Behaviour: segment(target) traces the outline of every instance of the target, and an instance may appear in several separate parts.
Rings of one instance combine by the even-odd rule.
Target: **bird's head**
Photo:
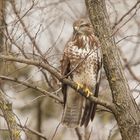
[[[88,20],[86,19],[81,19],[76,21],[75,21],[73,25],[74,33],[75,34],[87,35],[91,33],[92,31],[93,33],[92,29],[93,31],[92,26]]]

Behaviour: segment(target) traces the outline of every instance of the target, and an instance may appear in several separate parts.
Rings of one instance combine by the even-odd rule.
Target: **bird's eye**
[[[81,27],[86,27],[84,26],[88,27],[90,25],[88,24],[82,24]]]

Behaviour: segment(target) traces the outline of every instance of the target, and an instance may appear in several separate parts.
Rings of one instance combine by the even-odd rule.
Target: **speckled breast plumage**
[[[80,88],[84,90],[85,96],[87,97],[90,95],[98,96],[100,78],[101,74],[101,61],[100,44],[97,37],[94,34],[92,26],[87,20],[81,19],[76,21],[75,21],[73,25],[73,29],[74,29],[72,38],[69,40],[64,49],[64,52],[63,57],[61,61],[61,72],[63,76],[75,82],[77,86],[77,90],[75,90],[69,86],[65,84],[66,83],[62,84],[62,92],[64,96],[64,114],[62,118],[62,124],[63,124],[71,128],[75,128],[83,125],[86,127],[90,121],[91,120],[92,121],[95,115],[96,105],[94,102],[92,102],[79,94],[77,92]]]
[[[78,82],[85,85],[89,87],[94,87],[96,83],[97,64],[98,56],[100,52],[99,53],[99,48],[96,46],[92,46],[92,49],[87,42],[85,45],[87,45],[83,48],[80,48],[74,44],[72,43],[74,42],[69,42],[67,49],[66,48],[65,53],[67,53],[69,58],[70,58],[70,69],[72,72],[73,77],[73,81]]]

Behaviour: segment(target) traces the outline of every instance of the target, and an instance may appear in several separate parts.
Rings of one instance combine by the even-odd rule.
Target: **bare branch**
[[[9,131],[10,135],[10,139],[13,140],[20,140],[20,132],[18,128],[18,126],[16,122],[15,116],[12,109],[12,104],[6,99],[2,90],[0,90],[0,109],[2,110],[3,116],[6,121]]]
[[[85,140],[84,135],[80,130],[80,128],[75,128],[75,131],[77,135],[78,139],[79,140]]]
[[[23,29],[29,38],[33,45],[33,49],[35,47],[38,53],[42,56],[43,56],[43,54],[39,48],[36,42],[34,36],[33,38],[30,32],[29,32],[26,26],[26,25],[23,20],[20,16],[16,8],[16,5],[15,0],[11,0],[11,4],[13,8],[14,12],[17,17],[23,28]],[[33,4],[34,6],[34,3]],[[32,7],[32,6],[31,5],[31,7]]]
[[[125,66],[129,72],[130,74],[134,79],[135,80],[139,82],[140,82],[140,79],[136,76],[131,67],[129,63],[122,53],[123,52],[119,49],[121,56],[125,64]]]
[[[23,126],[20,124],[17,125],[22,128],[22,129],[26,131],[27,130],[36,135],[40,137],[45,140],[48,140],[43,134],[38,132],[38,131],[32,129],[26,126]]]
[[[139,108],[132,95],[130,91],[130,88],[124,73],[119,54],[118,49],[115,43],[114,38],[114,37],[110,35],[112,34],[112,30],[110,27],[110,23],[108,17],[105,0],[85,0],[89,15],[92,24],[95,31],[95,34],[98,35],[99,39],[101,43],[103,57],[103,61],[104,67],[111,91],[112,91],[113,103],[115,104],[116,110],[116,114],[114,114],[120,129],[121,135],[123,140],[137,140],[140,138],[139,136],[140,126],[139,128],[140,116],[140,112]]]
[[[60,103],[64,102],[59,98],[59,97],[52,93],[51,92],[47,92],[47,91],[41,88],[40,88],[37,86],[33,84],[28,83],[24,81],[21,81],[15,78],[12,78],[4,76],[0,76],[0,79],[5,80],[12,81],[20,84],[25,86],[29,88],[31,88],[41,93],[42,93],[42,94],[47,96],[47,95],[52,98],[59,102]]]
[[[43,68],[48,71],[56,77],[59,81],[64,83],[68,85],[74,89],[77,90],[77,84],[75,82],[71,81],[68,79],[62,77],[60,73],[58,73],[58,71],[54,68],[49,65],[49,64],[42,62],[36,60],[36,61],[30,59],[30,60],[22,58],[17,58],[10,56],[1,55],[0,58],[1,59],[5,60],[6,61],[12,61],[16,62],[23,63],[30,65],[32,65]],[[101,105],[107,107],[109,109],[113,112],[115,112],[114,104],[100,99],[93,96],[89,96],[88,98],[89,100]],[[78,91],[81,95],[85,96],[86,95],[85,92],[81,89],[78,90]],[[33,87],[35,88],[34,85]],[[44,90],[43,92],[45,92]]]
[[[139,0],[138,0],[134,6],[128,11],[115,23],[112,28],[113,29],[121,22],[122,22],[124,18],[128,16],[137,6],[140,2]]]

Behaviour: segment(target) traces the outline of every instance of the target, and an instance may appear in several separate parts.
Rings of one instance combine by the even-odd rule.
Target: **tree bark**
[[[118,124],[121,134],[123,140],[140,140],[140,110],[137,105],[130,91],[130,90],[126,77],[125,77],[120,58],[117,47],[115,43],[114,38],[112,35],[112,31],[110,25],[104,0],[85,0],[85,1],[91,22],[96,35],[98,36],[101,43],[103,58],[104,70],[105,68],[106,75],[108,79],[110,87],[112,92],[113,102],[115,105],[116,110],[113,112]]]
[[[3,33],[5,24],[4,20],[5,12],[4,13],[5,9],[5,0],[0,0],[0,51],[1,53],[4,49],[3,48]]]
[[[4,118],[7,124],[8,129],[10,137],[10,140],[20,140],[20,132],[17,124],[15,115],[12,109],[12,104],[10,103],[9,102],[6,98],[4,93],[2,92],[4,91],[0,90],[0,110],[2,111],[3,115]],[[0,57],[5,50],[4,45],[4,37],[3,33],[5,28],[5,23],[4,19],[5,15],[5,10],[6,4],[5,0],[0,0]],[[0,60],[0,74],[5,72],[4,69],[4,64],[6,64],[2,61],[4,60]],[[2,85],[3,86],[1,79],[0,81],[0,88],[2,89]]]
[[[20,131],[18,127],[18,124],[17,124],[15,115],[12,109],[12,104],[10,103],[9,102],[6,98],[3,92],[0,90],[0,108],[3,114],[3,116],[6,121],[8,128],[8,129],[10,136],[10,140],[20,140]]]

